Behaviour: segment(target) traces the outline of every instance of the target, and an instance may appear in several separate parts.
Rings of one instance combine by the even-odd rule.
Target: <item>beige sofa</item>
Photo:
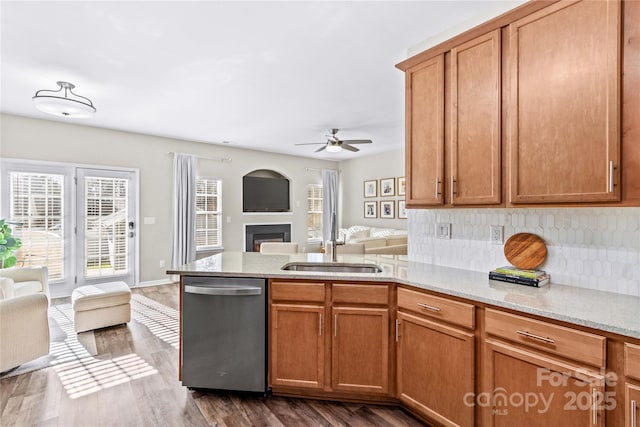
[[[380,228],[356,225],[345,229],[340,229],[339,240],[345,243],[364,243],[366,254],[388,254],[407,255],[407,230],[384,228]]]

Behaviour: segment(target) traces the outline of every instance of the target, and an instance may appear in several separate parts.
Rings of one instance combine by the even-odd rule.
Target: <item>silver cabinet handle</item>
[[[395,322],[395,338],[396,344],[399,340],[399,319],[396,319]]]
[[[334,316],[334,336],[337,336],[337,322],[338,316],[336,313]]]
[[[417,304],[419,307],[427,309],[433,311],[437,312],[441,311],[441,309],[437,307],[432,306],[422,303],[417,303]]]
[[[322,324],[322,315],[323,314],[319,313],[319,336],[322,336],[323,325]]]
[[[637,404],[636,400],[631,400],[631,418],[630,416],[631,422],[631,427],[637,427]]]
[[[258,295],[262,295],[262,289],[259,287],[235,286],[231,285],[225,286],[203,286],[185,285],[185,293],[193,294],[212,295],[235,296]]]
[[[609,187],[608,189],[611,194],[614,190],[614,163],[615,162],[611,161],[609,163]]]
[[[556,342],[552,339],[547,337],[544,337],[530,333],[526,331],[517,330],[516,333],[527,337],[530,338],[545,342],[546,343],[553,344]]]
[[[436,176],[435,181],[435,198],[438,199],[440,194],[439,188],[441,181],[438,179],[440,178]]]
[[[593,399],[592,406],[592,424],[596,425],[597,423],[597,390],[594,388],[592,391],[592,401]]]
[[[454,176],[452,174],[451,179],[451,197],[452,201],[454,199],[454,195],[456,195],[455,186],[456,181]]]

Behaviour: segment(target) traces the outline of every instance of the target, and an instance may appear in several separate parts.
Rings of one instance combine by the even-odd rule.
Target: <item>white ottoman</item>
[[[81,332],[126,323],[131,320],[131,305],[130,307],[131,293],[130,288],[124,282],[118,281],[91,285],[81,286],[75,289],[72,293],[71,300],[74,313],[74,327],[76,332]]]

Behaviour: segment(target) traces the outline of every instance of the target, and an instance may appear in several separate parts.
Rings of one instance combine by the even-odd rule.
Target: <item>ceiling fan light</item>
[[[326,150],[327,152],[336,153],[341,151],[342,149],[343,148],[339,145],[335,144],[328,144],[326,148]]]
[[[70,83],[60,81],[56,83],[61,87],[57,91],[49,90],[40,90],[32,97],[35,107],[39,110],[46,113],[61,117],[76,118],[85,118],[92,117],[96,110],[90,99],[73,93],[72,90],[75,86]],[[60,93],[64,90],[64,94]]]

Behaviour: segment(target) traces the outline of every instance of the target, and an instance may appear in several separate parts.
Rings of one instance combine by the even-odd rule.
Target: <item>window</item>
[[[323,189],[321,185],[313,184],[307,186],[307,240],[322,240],[322,207],[323,201],[322,197]]]
[[[222,210],[221,203],[221,181],[207,178],[198,178],[196,181],[196,230],[195,234],[196,244],[196,250],[204,250],[222,247],[221,232],[221,226],[222,222],[221,217]]]
[[[29,266],[47,266],[50,280],[62,279],[64,271],[64,193],[64,175],[37,173],[9,172],[10,185],[9,216],[10,221],[18,224],[13,226],[14,234],[22,240],[22,246],[16,254],[18,267]]]

